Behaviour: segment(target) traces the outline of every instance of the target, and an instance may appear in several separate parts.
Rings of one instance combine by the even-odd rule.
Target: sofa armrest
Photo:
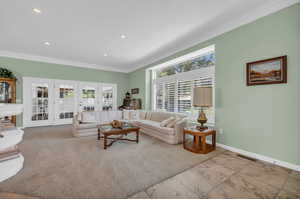
[[[78,114],[75,114],[73,118],[73,120],[72,124],[73,128],[78,128],[80,124],[80,120],[78,118]]]
[[[178,138],[176,138],[178,141],[178,143],[182,143],[183,139],[183,130],[186,125],[187,119],[188,118],[183,118],[183,119],[177,122],[174,126],[175,136]]]

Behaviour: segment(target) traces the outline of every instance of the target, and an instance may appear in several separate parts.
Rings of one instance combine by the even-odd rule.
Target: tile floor
[[[300,172],[294,171],[264,162],[258,161],[253,161],[239,157],[237,154],[227,151],[196,166],[165,180],[129,197],[128,199],[300,199]],[[6,193],[0,193],[0,198],[23,199],[36,199],[34,198]]]
[[[227,151],[219,155],[179,174],[150,187],[145,190],[134,195],[127,199],[203,199],[266,199],[300,199],[300,172],[292,171],[288,169],[260,161],[252,161],[238,156],[234,153]]]

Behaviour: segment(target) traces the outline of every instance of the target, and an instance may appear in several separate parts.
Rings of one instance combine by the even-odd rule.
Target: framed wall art
[[[279,57],[278,57],[247,63],[247,86],[259,85],[268,84],[276,84],[287,83],[287,56],[281,56]]]

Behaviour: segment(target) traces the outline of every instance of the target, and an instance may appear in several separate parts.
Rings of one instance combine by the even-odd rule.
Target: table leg
[[[107,135],[104,135],[104,149],[108,148],[107,147]]]
[[[206,136],[201,136],[201,140],[202,148],[203,152],[206,153]]]
[[[139,130],[137,130],[136,133],[136,143],[140,142],[139,141]]]
[[[185,148],[185,131],[183,131],[183,148]]]
[[[101,138],[100,133],[100,129],[98,129],[98,138],[96,139],[100,140]]]
[[[194,144],[197,146],[199,146],[199,136],[194,135]]]
[[[212,134],[212,144],[214,150],[216,146],[216,134],[214,134],[216,133]]]

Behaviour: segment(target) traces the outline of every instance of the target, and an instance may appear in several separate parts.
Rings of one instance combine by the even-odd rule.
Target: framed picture
[[[131,94],[138,94],[139,92],[139,88],[133,88],[135,89],[131,89]]]
[[[268,84],[274,84],[287,83],[287,56],[280,56],[282,57],[277,57],[269,59],[263,60],[247,63],[247,86],[257,85]]]

